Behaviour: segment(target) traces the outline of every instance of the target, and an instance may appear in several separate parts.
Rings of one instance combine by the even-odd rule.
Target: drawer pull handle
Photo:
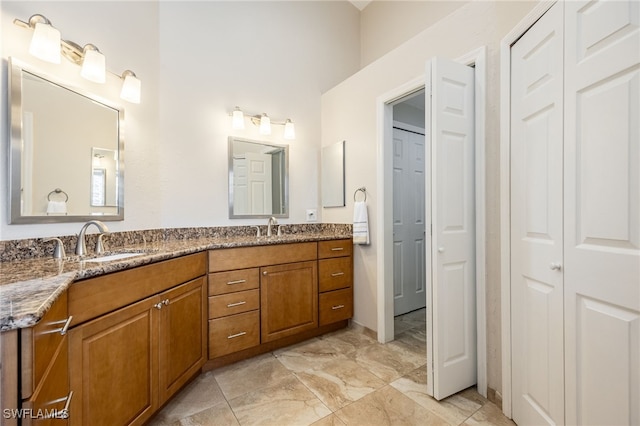
[[[238,280],[230,281],[225,284],[230,285],[245,283],[246,281],[246,279],[242,279]]]
[[[60,333],[62,336],[66,335],[67,332],[71,323],[73,316],[69,316],[65,322],[65,323],[61,329],[60,328]]]
[[[345,305],[341,304],[339,305],[333,306],[332,309],[333,310],[341,309],[345,307]]]
[[[240,301],[242,302],[231,303],[226,306],[229,308],[242,305],[247,303],[245,302],[247,301]]]
[[[336,277],[344,275],[344,272],[335,272],[337,273],[332,273],[331,275],[332,277]]]
[[[332,250],[330,251],[342,251],[345,249],[342,247],[335,247],[330,249]]]
[[[61,419],[68,419],[69,417],[69,408],[71,400],[73,395],[73,391],[70,391],[69,395],[65,398],[66,400],[65,407],[61,410],[52,410],[53,412],[46,418]]]
[[[243,336],[247,334],[246,332],[241,332],[236,334],[230,335],[226,338],[231,339]]]

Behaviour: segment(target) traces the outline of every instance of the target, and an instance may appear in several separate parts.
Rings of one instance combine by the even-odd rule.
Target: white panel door
[[[512,46],[511,119],[511,262],[512,382],[513,420],[520,425],[562,424],[564,420],[563,383],[563,281],[560,265],[562,261],[562,224],[563,86],[563,26],[562,3],[557,3]]]
[[[393,195],[394,277],[394,315],[401,315],[411,311],[425,307],[426,303],[425,278],[425,264],[426,260],[425,239],[425,139],[424,135],[400,129],[393,128]]]
[[[432,274],[431,294],[427,296],[428,391],[437,399],[441,399],[475,384],[477,376],[476,334],[475,259],[475,227],[474,146],[475,142],[474,83],[474,69],[442,58],[435,58],[427,66],[427,87],[431,87],[430,119],[432,195]]]
[[[233,212],[237,215],[242,215],[249,214],[248,181],[247,161],[245,157],[234,157],[233,160],[234,180],[233,187],[234,191],[233,196]]]
[[[640,1],[619,1],[565,2],[565,155],[564,168],[565,190],[565,235],[564,242],[566,355],[566,420],[568,424],[595,425],[640,425],[640,50]]]
[[[271,156],[266,154],[246,152],[247,172],[247,176],[248,208],[249,214],[272,214],[272,177],[271,168],[272,170]]]

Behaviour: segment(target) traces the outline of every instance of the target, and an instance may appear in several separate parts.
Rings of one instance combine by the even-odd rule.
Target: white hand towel
[[[362,201],[354,202],[353,230],[353,244],[359,244],[368,245],[370,242],[369,237],[368,220],[367,207],[366,202]]]
[[[48,201],[47,208],[47,214],[50,215],[66,215],[67,213],[67,203],[64,201]]]

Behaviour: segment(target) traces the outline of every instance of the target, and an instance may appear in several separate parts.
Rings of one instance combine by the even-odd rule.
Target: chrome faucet
[[[101,240],[103,235],[109,235],[110,232],[107,226],[103,222],[96,220],[91,220],[84,224],[80,231],[75,251],[75,254],[79,256],[85,256],[87,252],[85,237],[86,229],[91,225],[95,225],[100,232],[96,246],[96,251],[102,252],[102,242]]]
[[[268,221],[267,228],[267,237],[268,237],[272,236],[272,226],[277,225],[278,225],[277,219],[274,217],[270,217]]]

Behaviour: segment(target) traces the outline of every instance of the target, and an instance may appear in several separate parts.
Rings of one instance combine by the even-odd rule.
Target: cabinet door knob
[[[549,267],[550,267],[551,270],[561,270],[561,264],[559,263],[551,263]]]
[[[166,299],[161,302],[166,306],[168,306],[170,304],[170,300],[168,299]]]
[[[263,271],[263,275],[266,276],[267,275],[267,271]]]
[[[445,250],[445,248],[443,247],[438,247],[438,249],[437,249],[439,253],[443,253]]]
[[[162,301],[154,305],[155,308],[159,310],[162,309],[163,305],[163,302]]]

